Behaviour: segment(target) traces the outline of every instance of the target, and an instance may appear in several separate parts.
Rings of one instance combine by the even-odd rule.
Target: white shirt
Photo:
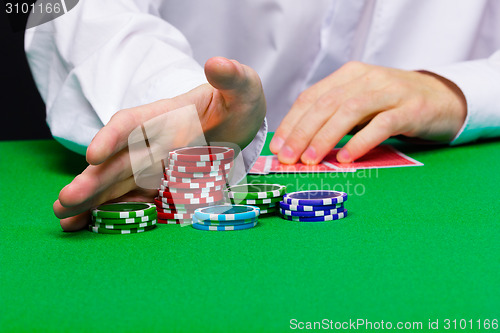
[[[465,124],[453,143],[461,143],[500,135],[500,2],[496,0],[212,0],[83,0],[71,11],[55,20],[27,31],[25,41],[26,52],[38,87],[47,107],[47,121],[55,138],[73,150],[83,152],[95,134],[118,110],[176,96],[206,82],[202,66],[209,57],[223,56],[237,60],[254,68],[262,79],[268,107],[267,118],[270,130],[275,130],[301,91],[328,75],[350,60],[404,69],[426,69],[447,78],[459,86],[467,98],[468,113]],[[246,150],[246,158],[255,159],[263,145],[265,126]]]

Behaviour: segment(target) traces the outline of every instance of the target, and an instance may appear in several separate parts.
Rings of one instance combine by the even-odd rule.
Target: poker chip
[[[202,189],[218,187],[223,187],[226,185],[225,181],[209,182],[197,182],[191,183],[181,182],[165,181],[164,179],[163,184],[164,186],[169,188],[170,189]]]
[[[289,193],[284,195],[283,200],[279,204],[279,212],[281,217],[286,220],[301,222],[321,222],[338,220],[347,216],[348,212],[344,207],[344,203],[347,199],[347,194],[343,192],[320,190],[318,191],[301,191]]]
[[[150,203],[138,202],[121,202],[117,203],[104,204],[92,210],[92,215],[96,217],[104,218],[119,219],[134,218],[153,214],[155,210],[155,205]]]
[[[166,180],[163,181],[163,185],[167,186],[171,186],[167,184],[165,184],[166,182],[171,183],[198,183],[202,185],[208,183],[222,183],[216,185],[223,185],[227,182],[225,176],[221,175],[212,177],[198,178],[189,178],[175,177],[166,175],[165,178]]]
[[[184,224],[192,224],[192,220],[190,219],[176,220],[178,219],[158,219],[157,222],[159,224],[177,224],[175,225]]]
[[[223,165],[230,164],[234,161],[231,157],[230,159],[217,160],[211,161],[201,161],[195,162],[187,161],[183,161],[168,159],[168,168],[171,169],[176,170],[172,167],[177,167],[181,166],[186,167],[215,167]]]
[[[332,214],[323,216],[307,217],[295,216],[281,215],[282,218],[290,221],[303,222],[323,222],[337,220],[341,219],[347,216],[347,211],[345,208],[343,211],[336,214]]]
[[[260,214],[259,216],[275,214],[278,213],[279,210],[276,208],[270,208],[268,209],[262,209],[260,210]]]
[[[188,161],[193,162],[199,162],[220,160],[231,159],[234,157],[234,150],[230,148],[226,147],[212,146],[197,146],[193,147],[189,147],[177,149],[169,153],[170,160]]]
[[[220,191],[225,187],[223,186],[219,186],[200,188],[174,188],[162,185],[160,185],[160,191],[167,191],[173,193],[192,193],[207,192],[211,192]]]
[[[291,216],[308,217],[324,216],[329,215],[341,213],[345,211],[346,210],[343,207],[329,210],[320,210],[308,212],[300,211],[293,211],[287,210],[280,208],[279,212],[283,215]]]
[[[166,179],[174,181],[178,181],[179,180],[174,180],[171,178],[177,179],[179,178],[184,179],[188,179],[192,180],[194,178],[201,178],[205,179],[216,178],[224,179],[229,171],[219,170],[221,171],[205,172],[194,172],[190,173],[180,172],[172,170],[165,170]]]
[[[280,208],[291,211],[297,211],[308,212],[326,210],[331,210],[341,208],[345,207],[343,203],[338,204],[321,206],[303,205],[293,205],[287,204],[283,202],[279,202]]]
[[[221,192],[189,192],[181,193],[165,191],[159,191],[159,192],[158,196],[162,198],[173,199],[184,199],[203,198],[207,198]]]
[[[104,218],[92,216],[92,221],[95,222],[105,224],[134,224],[146,222],[156,219],[156,211],[152,213],[152,214],[134,218],[122,218],[124,219],[117,218],[119,219]]]
[[[179,204],[181,205],[206,204],[213,203],[219,201],[223,199],[223,194],[219,192],[220,193],[214,193],[213,196],[201,198],[181,199],[176,199],[162,198],[160,197],[161,201],[165,203],[177,205]]]
[[[246,219],[242,220],[222,221],[214,221],[200,220],[195,216],[193,216],[192,221],[194,223],[205,225],[222,225],[226,226],[231,225],[240,225],[250,223],[254,223],[258,221],[258,218]]]
[[[148,231],[153,229],[157,222],[156,218],[157,214],[155,205],[150,203],[136,202],[122,202],[118,203],[104,204],[92,210],[92,222],[88,225],[88,230],[95,233],[114,234],[123,234],[136,233]]]
[[[278,208],[279,206],[279,202],[273,202],[275,203],[265,204],[254,204],[253,206],[259,207],[261,209]]]
[[[305,205],[312,206],[321,205],[319,206],[338,204],[336,203],[341,203],[347,200],[347,194],[343,192],[333,191],[327,191],[322,190],[318,191],[302,191],[289,193],[284,196],[283,202],[292,205]]]
[[[125,229],[112,229],[100,228],[95,226],[89,225],[88,230],[95,233],[106,234],[126,234],[139,233],[147,231],[154,229],[157,226],[155,225],[143,228]]]
[[[225,192],[227,197],[225,201],[232,204],[251,205],[260,208],[260,215],[267,216],[275,215],[278,211],[278,205],[286,191],[286,187],[280,184],[246,184],[242,185],[237,185],[229,187]]]
[[[211,207],[223,203],[226,184],[226,175],[230,172],[233,165],[234,150],[226,147],[199,146],[176,149],[169,154],[168,164],[164,172],[164,177],[161,182],[157,197],[155,201],[158,217],[158,223],[170,224],[191,223],[196,209]]]
[[[198,230],[213,231],[236,231],[248,229],[255,227],[258,223],[259,222],[255,222],[253,223],[249,223],[237,225],[206,225],[195,223],[191,224],[193,228]]]
[[[107,224],[96,222],[95,222],[91,225],[100,229],[104,228],[105,229],[121,230],[134,229],[139,229],[151,226],[156,224],[157,220],[156,219],[151,221],[139,223],[129,224]]]
[[[220,205],[196,209],[194,214],[198,220],[219,221],[228,221],[249,219],[258,217],[260,213],[260,209],[258,207],[245,205],[233,205],[228,204],[224,205]]]
[[[174,209],[165,208],[161,208],[157,206],[157,213],[172,213],[177,214],[175,213],[183,214],[187,214],[191,211],[190,210],[184,209],[172,208]]]
[[[158,218],[164,220],[175,220],[192,219],[193,215],[192,213],[166,213],[158,212]]]
[[[217,203],[221,203],[221,201],[215,203],[207,204],[177,204],[179,203],[174,204],[163,202],[161,198],[157,197],[154,200],[157,210],[160,209],[174,209],[185,210],[189,211],[190,210],[194,211],[195,209],[204,207],[216,204]]]
[[[284,195],[286,191],[286,187],[278,184],[245,184],[241,185],[230,186],[227,190],[228,198],[245,199],[264,199],[280,197],[280,199]]]
[[[277,198],[259,199],[242,199],[230,198],[229,200],[230,202],[234,202],[235,204],[248,205],[256,205],[271,204],[275,204],[279,203],[282,199],[282,197],[275,197]]]
[[[183,166],[175,165],[169,166],[169,169],[176,172],[187,173],[211,173],[213,172],[220,173],[224,170],[228,170],[232,168],[233,163],[226,163],[228,164],[224,164],[212,166],[205,166],[201,167],[195,166]]]

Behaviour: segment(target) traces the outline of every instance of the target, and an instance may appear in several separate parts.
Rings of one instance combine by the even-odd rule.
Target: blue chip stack
[[[344,203],[347,199],[347,194],[343,192],[333,191],[324,191],[305,191],[293,192],[285,195],[280,203],[280,214],[283,219],[300,222],[321,222],[338,220],[347,216],[347,209],[344,208]]]
[[[194,229],[212,231],[222,231],[241,230],[253,228],[258,224],[258,217],[260,213],[260,209],[258,207],[246,205],[218,205],[196,209],[192,220],[193,222],[192,226]]]

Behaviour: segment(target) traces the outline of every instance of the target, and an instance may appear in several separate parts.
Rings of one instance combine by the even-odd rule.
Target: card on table
[[[359,169],[382,168],[402,167],[413,166],[422,166],[423,164],[397,150],[391,146],[387,145],[382,145],[373,149],[364,156],[352,163],[346,164],[339,163],[336,158],[339,148],[332,150],[323,160],[319,165],[306,165],[301,163],[297,163],[293,165],[281,164],[275,155],[265,156],[260,156],[255,164],[249,172],[251,174],[286,173],[310,173],[333,172],[354,172]]]

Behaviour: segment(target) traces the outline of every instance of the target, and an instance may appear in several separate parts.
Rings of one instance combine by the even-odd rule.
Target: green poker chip
[[[252,205],[255,206],[261,209],[261,210],[265,210],[273,208],[278,209],[279,207],[279,202],[275,203],[263,204],[256,204]]]
[[[89,231],[96,233],[105,234],[126,234],[139,233],[149,231],[155,228],[157,226],[155,225],[143,228],[123,229],[124,230],[118,229],[112,229],[100,228],[96,226],[89,225]]]
[[[147,222],[149,222],[156,219],[157,217],[157,213],[156,211],[151,214],[140,217],[128,218],[119,219],[105,218],[97,217],[93,216],[92,221],[97,223],[111,225],[112,225],[135,224]]]
[[[117,230],[139,229],[156,225],[157,221],[158,220],[152,220],[152,221],[130,224],[106,224],[95,222],[91,225],[100,229]]]
[[[259,217],[260,216],[262,216],[263,217],[277,214],[279,211],[279,209],[275,208],[271,208],[267,209],[261,209]]]
[[[232,186],[227,189],[227,194],[229,198],[238,199],[265,199],[281,197],[286,193],[286,186],[278,184],[245,184],[241,185],[236,185]]]
[[[241,205],[256,205],[259,207],[262,205],[276,204],[280,202],[284,198],[280,197],[261,199],[242,199],[232,198],[228,199],[231,203]]]
[[[156,211],[156,207],[153,203],[135,202],[120,202],[118,203],[104,204],[92,210],[92,215],[96,217],[104,218],[117,219],[121,219],[141,217],[152,214]]]

